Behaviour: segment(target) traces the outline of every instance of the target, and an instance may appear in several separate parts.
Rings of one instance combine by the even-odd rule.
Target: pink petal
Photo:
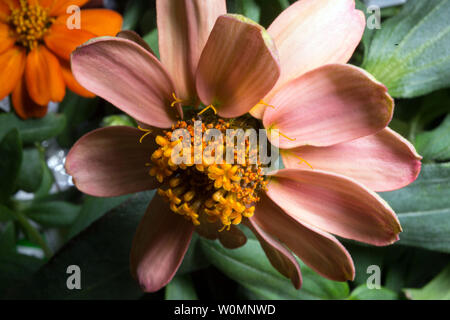
[[[365,18],[363,13],[355,9],[355,0],[303,0],[296,2],[280,14],[268,29],[269,34],[273,37],[279,52],[281,65],[281,74],[277,83],[265,100],[270,100],[271,94],[279,90],[283,85],[309,71],[327,64],[348,62],[363,35],[365,24]],[[251,113],[261,119],[264,108],[256,108]]]
[[[238,15],[224,15],[218,18],[202,54],[200,59],[197,73],[196,84],[199,97],[205,105],[213,104],[218,110],[219,115],[228,118],[236,117],[246,113],[268,93],[278,79],[279,73],[279,66],[274,45],[270,37],[262,27],[248,19]]]
[[[248,226],[259,240],[260,244],[273,267],[286,277],[290,279],[295,288],[300,289],[302,282],[301,270],[294,256],[290,252],[290,251],[259,227],[253,220],[253,218],[249,219],[247,224]]]
[[[336,173],[350,177],[360,182],[372,190],[379,192],[396,190],[409,184],[417,178],[421,167],[420,157],[408,141],[390,129],[387,128],[376,134],[332,146],[324,147],[305,146],[282,151],[282,157],[285,167],[307,169],[311,168],[299,159],[305,159],[313,168]]]
[[[123,30],[116,34],[117,37],[127,39],[132,41],[136,43],[145,49],[153,55],[155,56],[154,52],[148,44],[139,34],[134,31],[130,30]]]
[[[197,100],[195,86],[195,75],[200,57],[202,51],[208,39],[210,33],[218,17],[223,14],[226,14],[226,0],[177,0],[173,1],[161,0],[157,0],[157,18],[159,41],[159,49],[162,63],[174,81],[180,99],[193,103]]]
[[[70,151],[66,159],[66,170],[73,178],[75,184],[80,191],[94,196],[109,197],[133,193],[140,191],[154,189],[158,184],[156,180],[148,174],[149,169],[146,165],[157,146],[151,137],[144,138],[141,145],[139,139],[145,133],[133,128],[119,126],[98,129],[87,134],[80,138]]]
[[[268,130],[277,129],[290,139],[280,136],[279,143],[279,148],[292,148],[305,145],[322,146],[328,146],[357,139],[377,132],[385,128],[392,118],[393,110],[393,100],[389,95],[385,86],[373,79],[367,72],[354,66],[334,64],[321,67],[310,72],[290,82],[274,95],[269,104],[275,108],[266,108],[263,119],[264,125]]]
[[[169,106],[173,100],[172,95],[175,91],[172,81],[158,60],[146,50],[134,42],[123,38],[103,37],[91,41],[77,49],[72,55],[72,70],[75,77],[80,84],[90,91],[110,102],[120,109],[138,120],[153,126],[169,128],[175,120],[175,110]]]
[[[399,239],[398,235],[401,231],[401,226],[395,214],[385,201],[375,193],[367,189],[359,183],[349,178],[335,174],[317,170],[306,170],[282,169],[271,178],[268,189],[267,195],[289,215],[299,221],[339,236],[379,246],[391,244]]]
[[[269,198],[263,194],[260,202],[258,202],[254,217],[252,218],[253,222],[262,228],[266,232],[277,238],[286,245],[306,264],[323,276],[336,281],[341,281],[352,280],[354,277],[354,267],[352,259],[344,247],[332,236],[327,233],[303,223],[287,214]]]
[[[130,257],[130,267],[132,274],[139,282],[143,290],[147,292],[153,292],[157,291],[169,283],[178,269],[188,248],[194,229],[193,224],[182,217],[170,211],[168,205],[159,195],[155,195],[148,208],[138,227],[134,237]]]

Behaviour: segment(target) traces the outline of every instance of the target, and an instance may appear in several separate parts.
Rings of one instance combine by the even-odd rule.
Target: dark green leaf
[[[43,175],[40,186],[39,187],[36,191],[35,194],[35,198],[38,199],[47,196],[49,193],[53,184],[54,180],[53,176],[50,170],[44,162],[43,169]]]
[[[155,54],[158,58],[160,57],[158,39],[158,32],[156,28],[153,30],[143,37],[143,38],[154,52]]]
[[[192,279],[189,275],[176,275],[172,280],[166,287],[165,292],[165,300],[198,300],[198,298],[194,286]]]
[[[395,97],[403,97],[407,98],[416,97],[450,85],[450,27],[448,23],[448,18],[450,14],[450,0],[430,0],[426,1],[408,1],[399,14],[383,23],[381,29],[376,31],[371,42],[363,67],[389,88],[389,93]]]
[[[13,129],[7,133],[0,142],[0,203],[3,203],[14,193],[22,160],[22,148],[20,138],[17,129]]]
[[[5,226],[2,233],[0,233],[0,255],[5,253],[14,251],[15,249],[15,241],[16,243],[15,234],[14,223],[12,222],[8,222]]]
[[[18,178],[17,185],[18,188],[27,192],[33,192],[37,190],[41,184],[43,177],[44,168],[45,164],[44,160],[39,150],[35,148],[27,148],[23,150],[23,159]]]
[[[59,201],[54,201],[50,202],[38,202],[33,204],[28,208],[24,212],[28,217],[43,226],[48,227],[66,227],[70,225],[74,222],[80,211],[80,206],[72,204],[67,202]]]
[[[439,161],[450,160],[450,114],[445,119],[443,123],[437,128],[431,131],[422,133],[417,136],[415,145],[418,153],[422,155],[424,159],[429,160],[437,160]]]
[[[343,282],[335,282],[320,276],[301,263],[303,282],[302,289],[296,291],[291,282],[276,271],[272,266],[266,257],[257,240],[252,239],[248,239],[247,244],[239,249],[231,250],[225,249],[217,242],[202,239],[201,242],[204,253],[211,263],[229,277],[239,283],[252,292],[254,296],[260,299],[343,299],[349,296],[349,288],[347,283]]]
[[[65,118],[63,115],[52,113],[47,114],[44,118],[36,119],[22,120],[12,113],[0,114],[0,140],[11,129],[15,128],[19,131],[23,144],[30,144],[36,142],[41,142],[57,135],[62,132],[65,126]]]
[[[7,207],[1,204],[0,205],[0,222],[5,222],[16,219],[15,218],[14,215],[14,212],[12,211]]]
[[[381,194],[384,199],[389,203],[398,215],[403,229],[400,238],[399,244],[413,246],[450,253],[450,163],[445,164],[435,164],[423,165],[419,178],[409,186],[402,189],[391,192],[386,192]]]
[[[130,0],[128,3],[124,13],[123,18],[122,30],[134,30],[138,22],[142,16],[145,11],[145,9],[147,5],[147,1],[145,0]]]
[[[370,289],[365,285],[361,285],[353,290],[349,298],[347,299],[352,300],[394,300],[398,299],[398,297],[397,293],[385,288],[375,289]]]
[[[421,289],[404,289],[406,295],[409,299],[418,300],[450,300],[450,264],[435,278],[429,283]]]
[[[255,0],[237,0],[235,1],[236,13],[237,13],[241,14],[251,19],[256,22],[259,22],[260,20],[261,11],[260,7],[256,4]]]

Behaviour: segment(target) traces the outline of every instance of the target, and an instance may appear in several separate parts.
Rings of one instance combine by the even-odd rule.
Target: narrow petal
[[[58,16],[67,13],[68,9],[72,6],[82,7],[82,6],[88,2],[90,1],[88,0],[40,0],[42,4],[42,2],[44,2],[46,7],[51,9],[50,10],[49,14],[52,16]]]
[[[74,77],[71,71],[69,62],[63,61],[65,60],[60,60],[61,67],[62,73],[65,83],[70,90],[75,93],[79,95],[88,98],[92,98],[96,95],[86,89],[78,83]]]
[[[286,277],[290,279],[293,284],[295,288],[300,289],[302,282],[301,270],[294,256],[281,244],[263,230],[255,223],[253,218],[249,219],[247,224],[257,238],[267,257],[271,263],[273,267]]]
[[[136,43],[148,51],[153,55],[156,56],[154,52],[144,39],[137,33],[135,31],[129,30],[125,30],[118,32],[116,36],[121,38],[130,40]]]
[[[44,37],[45,45],[61,58],[65,60],[69,60],[71,54],[76,48],[90,39],[95,37],[96,35],[88,31],[79,29],[68,29],[65,24],[53,24],[50,29],[48,35]]]
[[[144,138],[140,144],[139,140],[144,133],[137,129],[130,127],[117,126],[98,129],[83,136],[71,149],[66,160],[66,170],[73,178],[75,184],[80,191],[97,197],[111,197],[153,189],[158,185],[157,180],[149,175],[149,169],[146,165],[149,161],[152,153],[156,148],[156,143],[149,137]]]
[[[153,292],[157,291],[169,283],[175,274],[181,263],[188,248],[194,229],[194,225],[182,217],[170,211],[167,203],[163,201],[159,195],[155,195],[139,225],[133,240],[130,258],[130,266],[132,274],[139,282],[143,290],[147,292]]]
[[[23,119],[36,118],[42,118],[47,114],[48,106],[41,106],[37,104],[32,100],[27,91],[26,84],[24,75],[17,84],[12,93],[12,104],[15,111],[18,116]]]
[[[176,0],[172,1],[162,0],[157,0],[157,18],[159,42],[159,49],[162,63],[174,81],[176,87],[180,98],[186,101],[186,103],[193,102],[197,99],[195,88],[195,76],[199,59],[211,31],[217,19],[220,15],[226,14],[226,0]]]
[[[354,180],[335,174],[317,170],[305,170],[283,169],[273,176],[269,185],[267,195],[289,215],[299,221],[339,236],[379,246],[391,244],[399,239],[398,235],[401,231],[401,227],[395,214],[385,201],[375,193],[369,190]]]
[[[10,36],[11,31],[8,25],[0,22],[0,54],[13,47],[15,43],[15,39]]]
[[[387,127],[379,133],[351,141],[327,147],[321,147],[305,146],[282,151],[282,157],[285,167],[307,169],[311,168],[299,159],[304,159],[312,168],[337,173],[355,179],[370,189],[379,192],[396,190],[409,184],[417,178],[421,167],[421,158],[410,143],[405,139]]]
[[[65,92],[65,83],[62,74],[61,68],[58,59],[49,51],[43,46],[39,46],[28,53],[25,71],[27,89],[32,99],[38,104],[43,106],[48,104],[50,101],[59,102],[64,98]]]
[[[225,15],[218,18],[199,61],[196,81],[197,91],[202,102],[206,105],[213,104],[218,110],[219,115],[228,118],[235,117],[245,114],[269,92],[279,77],[279,66],[275,47],[270,37],[262,27],[248,19],[238,15]]]
[[[278,49],[281,63],[281,76],[273,91],[275,91],[289,81],[298,77],[307,72],[327,64],[348,62],[363,35],[365,24],[364,13],[355,9],[355,0],[303,0],[295,3],[279,15],[269,28],[268,32],[273,38]]]
[[[288,215],[268,197],[264,195],[258,204],[253,219],[254,223],[258,225],[266,232],[277,238],[286,245],[306,264],[323,276],[336,281],[341,281],[352,280],[354,277],[354,267],[352,259],[344,247],[332,236],[318,229],[303,223],[295,219]]]
[[[103,98],[138,120],[147,124],[163,128],[170,127],[175,120],[175,109],[170,107],[173,98],[171,94],[175,92],[173,83],[160,63],[153,55],[134,42],[126,39],[104,37],[92,41],[76,50],[72,57],[72,72],[79,83],[85,88]]]
[[[14,47],[0,54],[0,71],[0,100],[4,99],[8,95],[13,91],[23,74],[25,66],[26,60],[26,54],[25,50],[18,47]]]
[[[80,11],[80,24],[81,30],[87,31],[92,34],[96,36],[115,36],[121,29],[123,20],[122,16],[118,13],[112,10],[104,9],[85,9]],[[54,23],[66,26],[67,22],[71,15],[72,14],[66,14],[59,16]]]
[[[278,91],[273,98],[269,101],[273,108],[267,108],[263,118],[264,126],[270,130],[277,129],[288,138],[281,136],[278,143],[280,148],[292,148],[305,145],[322,146],[328,146],[357,139],[377,132],[386,127],[392,118],[394,102],[387,92],[387,88],[362,69],[349,65],[334,64],[321,67],[310,72],[290,82]]]
[[[231,228],[225,232],[219,232],[223,225],[220,221],[214,223],[210,223],[205,215],[200,215],[199,218],[200,224],[194,230],[201,236],[207,239],[214,240],[219,239],[220,243],[225,247],[229,249],[233,249],[238,248],[242,246],[246,243],[247,239],[244,233],[235,225],[231,225]]]

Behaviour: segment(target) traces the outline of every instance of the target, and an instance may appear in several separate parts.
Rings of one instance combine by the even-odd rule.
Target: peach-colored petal
[[[327,146],[349,141],[375,133],[386,127],[392,118],[393,110],[393,100],[387,92],[387,88],[361,69],[350,65],[332,64],[316,69],[290,82],[280,89],[269,102],[274,108],[268,107],[264,113],[263,122],[266,129],[276,129],[289,138],[280,135],[279,148],[292,148],[305,145]]]
[[[268,197],[263,195],[258,203],[252,220],[266,232],[277,238],[291,249],[302,261],[320,274],[330,279],[337,281],[353,280],[354,276],[354,267],[352,259],[344,247],[332,236],[324,232],[288,215]]]
[[[84,43],[90,39],[95,37],[96,35],[88,31],[79,29],[68,29],[65,24],[53,24],[50,29],[48,35],[45,36],[44,39],[46,46],[61,58],[65,60],[69,60],[72,52],[80,45]]]
[[[61,68],[58,59],[44,46],[39,46],[28,52],[25,72],[27,88],[29,94],[33,101],[42,106],[47,105],[50,101],[61,102],[65,95],[65,83],[62,74]]]
[[[307,72],[327,64],[348,62],[363,35],[365,24],[364,14],[356,9],[354,0],[304,0],[296,2],[280,14],[268,29],[268,33],[272,36],[279,51],[281,66],[281,76],[271,93],[275,92],[290,80],[294,79]],[[255,108],[251,114],[261,119],[264,108]],[[270,100],[270,93],[264,100]]]
[[[121,15],[115,11],[106,9],[86,9],[80,11],[80,24],[81,30],[87,31],[97,36],[115,36],[120,30],[122,26],[123,19]],[[59,24],[66,26],[67,22],[71,15],[72,14],[65,14],[58,17],[54,23]]]
[[[98,129],[83,136],[71,149],[66,159],[66,170],[73,178],[75,184],[80,191],[94,196],[105,197],[111,197],[153,189],[158,185],[157,180],[149,175],[149,169],[146,165],[149,161],[151,154],[157,148],[153,138],[146,136],[140,144],[140,139],[144,133],[137,129],[130,127],[117,126]]]
[[[140,37],[140,35],[134,31],[130,30],[125,30],[118,32],[116,36],[122,38],[130,40],[138,44],[142,47],[148,51],[153,55],[156,56],[154,52],[144,39]]]
[[[318,170],[306,170],[284,169],[279,171],[271,178],[268,188],[267,195],[289,215],[299,221],[345,238],[351,239],[379,246],[391,244],[399,239],[398,235],[401,231],[401,226],[395,214],[385,201],[375,193],[369,190],[359,183],[343,176]]]
[[[378,192],[395,190],[403,187],[414,181],[420,172],[421,164],[421,158],[410,143],[405,139],[387,127],[376,134],[351,141],[327,147],[320,147],[306,146],[281,151],[284,166],[288,168],[311,169],[302,159],[315,169],[333,172],[350,177],[362,183],[370,189]]]
[[[72,72],[79,83],[88,90],[103,98],[138,120],[153,126],[168,128],[175,120],[176,111],[170,106],[173,99],[172,94],[175,90],[171,80],[158,60],[146,50],[134,42],[123,38],[102,37],[91,41],[77,49],[72,56]]]
[[[24,75],[21,79],[17,84],[12,93],[12,104],[15,111],[18,116],[23,119],[36,118],[40,118],[44,117],[47,113],[48,109],[48,105],[42,106],[38,105],[32,100],[27,91]]]
[[[77,82],[72,73],[70,67],[70,63],[60,59],[61,69],[64,80],[68,88],[75,93],[79,95],[88,98],[92,98],[96,95],[92,93],[83,87]]]
[[[130,258],[130,266],[132,275],[138,280],[143,290],[147,292],[153,292],[157,291],[169,283],[175,274],[181,263],[188,248],[194,229],[193,224],[182,217],[170,211],[168,205],[159,195],[155,195],[139,225],[133,240]]]
[[[18,83],[23,75],[26,62],[26,54],[25,50],[19,47],[13,47],[0,55],[0,96],[0,100],[4,99],[7,96],[11,93]]]
[[[218,110],[219,115],[228,118],[240,116],[246,113],[263,97],[268,93],[278,79],[279,73],[279,66],[275,47],[270,37],[262,27],[248,19],[238,15],[224,15],[218,18],[199,61],[196,82],[197,91],[200,99],[206,105],[213,104]]]
[[[9,35],[11,31],[8,25],[0,22],[0,54],[13,47],[15,43],[15,39]]]
[[[300,289],[302,282],[301,270],[294,256],[290,252],[290,251],[259,227],[252,218],[248,220],[247,226],[250,228],[257,238],[267,257],[274,268],[278,270],[281,274],[290,279],[295,288]]]
[[[174,81],[179,95],[179,98],[185,100],[187,104],[194,103],[197,98],[195,88],[195,76],[199,59],[211,31],[218,17],[223,14],[226,14],[226,0],[174,0],[170,1],[164,0],[157,0],[157,18],[159,42],[159,49],[162,63]]]

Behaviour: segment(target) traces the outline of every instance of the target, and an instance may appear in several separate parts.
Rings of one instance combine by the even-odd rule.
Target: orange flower
[[[94,97],[92,93],[83,88],[74,78],[70,69],[69,61],[71,52],[78,46],[90,39],[99,36],[115,35],[120,30],[122,23],[122,17],[116,12],[105,9],[80,10],[80,28],[69,29],[66,22],[71,19],[71,14],[65,13],[71,5],[82,6],[90,0],[0,0],[0,100],[12,93],[12,102],[17,114],[24,119],[32,117],[43,117],[47,111],[47,106],[50,101],[59,102],[64,98],[66,86],[75,93],[85,97]]]

